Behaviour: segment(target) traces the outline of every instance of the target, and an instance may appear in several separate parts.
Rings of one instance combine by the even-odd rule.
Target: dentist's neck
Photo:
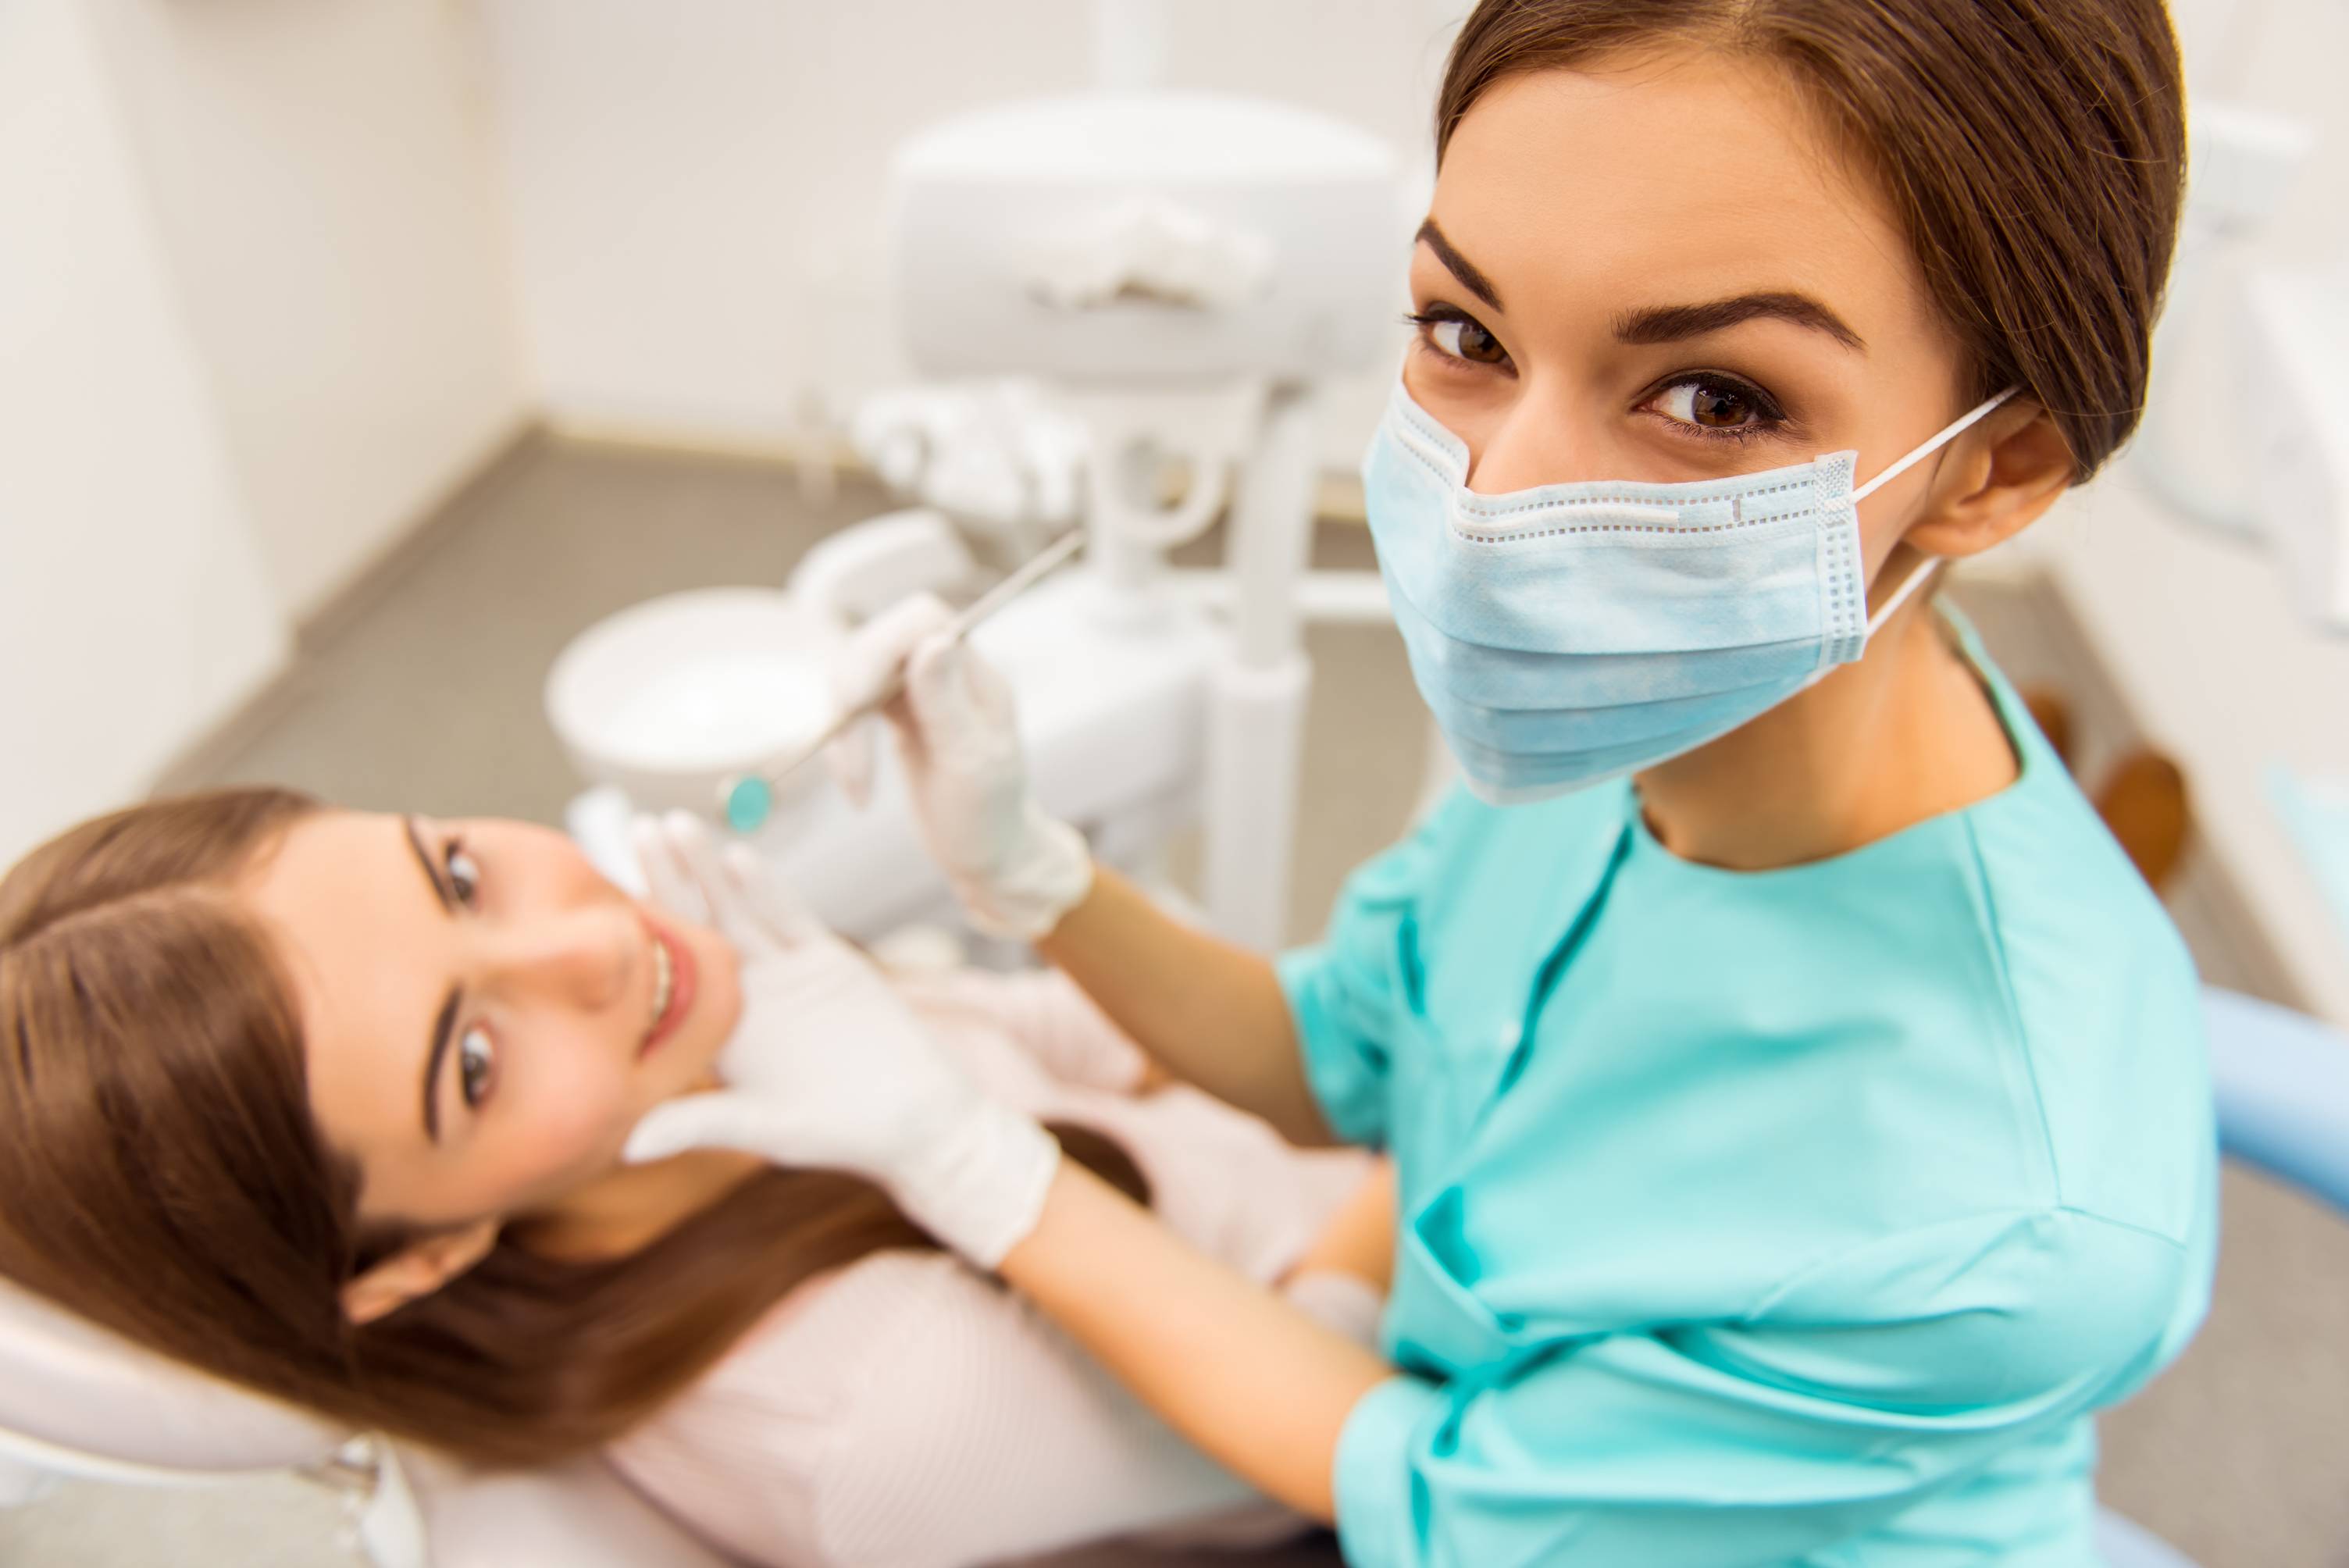
[[[2018,766],[1989,694],[1945,634],[1925,594],[1919,593],[1872,638],[1864,657],[1727,736],[1638,776],[1636,783],[1649,826],[1664,846],[1683,859],[1733,870],[1762,871],[1827,859],[1988,797],[2013,781]],[[1916,563],[1904,547],[1880,575],[1896,586]]]

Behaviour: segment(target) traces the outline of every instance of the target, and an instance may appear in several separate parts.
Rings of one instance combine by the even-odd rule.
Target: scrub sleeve
[[[1346,1143],[1381,1148],[1388,1140],[1387,1099],[1394,957],[1438,829],[1434,814],[1408,839],[1360,868],[1349,880],[1325,943],[1281,954],[1275,966],[1290,1010],[1308,1082],[1333,1134]],[[1377,1386],[1355,1405],[1341,1432],[1333,1480],[1339,1527],[1349,1563],[1369,1563],[1357,1543],[1410,1538],[1413,1491],[1402,1461],[1418,1432],[1434,1427],[1445,1400],[1434,1384],[1399,1375]]]

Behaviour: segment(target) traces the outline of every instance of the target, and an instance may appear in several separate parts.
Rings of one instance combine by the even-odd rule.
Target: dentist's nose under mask
[[[1367,511],[1386,586],[1419,687],[1475,794],[1499,805],[1542,799],[1656,765],[1735,729],[1861,655],[1868,638],[1929,576],[1934,562],[1923,565],[1870,617],[1856,504],[2012,397],[2013,387],[1981,405],[1854,490],[1855,452],[1836,452],[1792,466],[1700,482],[1577,481],[1492,495],[1468,490],[1469,449],[1398,387],[1363,464]]]

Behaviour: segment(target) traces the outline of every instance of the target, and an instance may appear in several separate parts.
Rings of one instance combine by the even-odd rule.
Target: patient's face
[[[523,822],[324,812],[298,823],[238,890],[277,938],[304,1026],[312,1109],[330,1144],[359,1163],[363,1218],[437,1226],[529,1212],[613,1168],[632,1126],[654,1104],[712,1082],[712,1065],[741,1010],[735,954],[720,935],[645,905],[604,879],[563,834]]]

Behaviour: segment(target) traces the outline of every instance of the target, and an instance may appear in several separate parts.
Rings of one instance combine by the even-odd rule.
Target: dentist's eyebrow
[[[1848,349],[1865,352],[1861,337],[1825,305],[1805,294],[1785,292],[1757,292],[1691,305],[1664,306],[1619,314],[1612,323],[1617,340],[1630,345],[1659,345],[1714,332],[1754,319],[1778,319],[1825,333]]]
[[[421,1119],[429,1139],[437,1145],[440,1135],[436,1085],[453,1035],[453,1026],[460,1000],[460,989],[451,985],[436,1017],[422,1077]],[[406,838],[419,865],[443,909],[453,914],[455,906],[453,895],[432,863],[412,816],[402,819]]]
[[[1422,223],[1415,237],[1417,242],[1428,245],[1439,260],[1466,289],[1495,311],[1504,309],[1497,290],[1485,274],[1464,257],[1444,234],[1431,217]]]

